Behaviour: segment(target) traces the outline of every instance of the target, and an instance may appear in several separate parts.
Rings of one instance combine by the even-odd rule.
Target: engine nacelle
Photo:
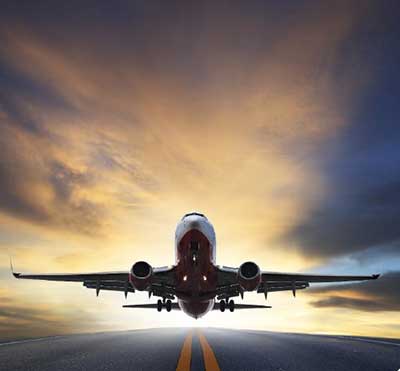
[[[252,291],[256,289],[259,285],[261,281],[261,272],[257,264],[253,262],[245,262],[239,267],[238,276],[238,281],[242,289],[246,291]]]
[[[149,287],[151,284],[153,274],[153,270],[150,264],[144,261],[138,261],[131,268],[129,276],[129,280],[132,286],[137,290],[142,291]]]

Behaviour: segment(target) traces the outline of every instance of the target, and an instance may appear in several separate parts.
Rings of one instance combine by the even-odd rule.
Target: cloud
[[[320,288],[313,288],[308,291],[313,294],[323,295],[323,298],[310,302],[313,307],[335,308],[345,308],[368,312],[380,312],[391,311],[398,312],[400,309],[400,294],[398,289],[400,282],[400,272],[390,272],[385,274],[376,281],[371,281],[360,283],[328,286]]]
[[[12,120],[5,119],[1,125],[3,135],[0,141],[1,145],[0,176],[0,186],[2,190],[0,194],[0,209],[15,217],[42,225],[51,225],[57,228],[64,228],[83,233],[91,233],[99,226],[102,209],[101,205],[78,195],[83,189],[90,189],[92,185],[89,180],[90,176],[88,172],[80,169],[76,169],[54,156],[54,152],[51,147],[55,146],[46,138],[38,137],[28,131],[21,131],[12,125]]]
[[[363,27],[356,40],[353,50],[374,62],[373,72],[375,77],[363,90],[362,97],[345,129],[337,133],[337,137],[326,145],[325,149],[320,154],[315,165],[325,185],[325,195],[306,212],[300,221],[284,234],[283,240],[288,240],[298,247],[301,254],[315,256],[324,259],[358,253],[361,259],[361,253],[373,250],[385,253],[390,249],[392,254],[398,256],[400,252],[399,245],[400,236],[398,227],[400,220],[399,206],[400,202],[399,193],[400,179],[397,169],[400,158],[398,144],[400,135],[397,124],[400,117],[400,112],[395,100],[399,93],[400,77],[395,71],[399,54],[397,44],[398,29],[389,13],[389,9],[384,10],[380,9],[379,16]],[[385,13],[387,17],[387,22],[378,22]],[[381,37],[384,33],[386,42],[382,46]]]
[[[295,227],[288,233],[288,237],[298,242],[303,252],[319,256],[330,257],[364,251],[372,247],[380,247],[377,251],[390,247],[390,251],[394,254],[400,254],[399,244],[400,236],[398,226],[400,222],[400,199],[398,190],[400,185],[400,179],[389,179],[385,177],[375,181],[380,184],[369,186],[361,181],[352,188],[336,190],[329,200],[320,204],[318,208],[310,214],[306,220]]]
[[[8,78],[14,99],[4,111],[17,135],[26,137],[39,160],[36,164],[29,158],[17,159],[47,193],[47,198],[36,194],[27,201],[27,192],[19,191],[15,198],[32,213],[34,223],[42,218],[56,226],[80,233],[97,233],[110,228],[110,223],[123,208],[157,207],[163,199],[172,203],[179,199],[189,207],[211,208],[218,198],[228,208],[234,199],[233,209],[242,209],[245,204],[250,213],[271,220],[258,228],[259,232],[273,229],[270,225],[292,224],[311,200],[320,196],[322,186],[312,165],[301,159],[309,156],[333,133],[342,127],[348,108],[339,98],[355,90],[354,80],[349,78],[341,95],[332,67],[341,57],[338,51],[360,16],[355,9],[343,4],[326,13],[321,7],[310,13],[301,7],[282,24],[276,22],[266,23],[257,10],[260,3],[243,15],[242,7],[220,7],[209,4],[199,12],[204,15],[204,23],[187,9],[183,18],[172,12],[161,18],[160,29],[149,30],[151,11],[142,8],[143,20],[124,30],[122,39],[116,30],[104,36],[118,40],[118,50],[114,42],[104,42],[103,33],[86,32],[88,27],[96,27],[98,20],[76,23],[80,36],[76,38],[76,28],[61,27],[51,35],[35,22],[15,25],[4,31],[4,65],[14,72]],[[208,194],[196,179],[206,179],[214,191]],[[8,207],[2,209],[28,219],[28,215]],[[194,28],[189,43],[184,36],[189,26]],[[272,10],[265,15],[274,19],[273,11],[285,12],[285,9]],[[30,87],[27,94],[22,91],[23,81]],[[204,194],[204,204],[198,203],[198,193]],[[259,198],[269,207],[259,208]],[[312,192],[306,192],[310,182],[314,183]],[[299,54],[298,43],[305,45]],[[21,178],[29,182],[30,178],[24,174]],[[235,181],[227,185],[227,176]],[[323,23],[326,31],[318,32]],[[330,59],[321,57],[323,50]],[[241,46],[234,45],[237,36]],[[15,79],[22,83],[13,86]],[[241,188],[241,197],[235,196]],[[286,34],[281,38],[273,35]]]

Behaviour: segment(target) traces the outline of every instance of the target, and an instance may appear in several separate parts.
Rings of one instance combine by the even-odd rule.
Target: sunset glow
[[[99,3],[88,10],[74,5],[60,13],[50,5],[37,10],[8,7],[0,16],[0,331],[4,339],[52,334],[168,326],[214,326],[300,332],[353,334],[400,337],[399,202],[399,108],[395,97],[400,80],[393,18],[379,4],[359,6],[337,1],[330,7],[319,5],[267,5],[263,2],[233,4],[208,2],[140,2],[123,2],[124,12]],[[326,273],[384,274],[374,290],[371,283],[299,292],[295,300],[290,293],[271,293],[267,300],[273,309],[223,314],[216,312],[196,321],[181,314],[122,309],[122,304],[148,302],[147,294],[135,293],[126,302],[122,293],[101,292],[99,297],[79,284],[17,281],[10,274],[8,255],[12,254],[16,270],[27,272],[64,272],[128,270],[136,260],[145,260],[156,267],[174,263],[174,230],[183,213],[195,210],[206,214],[217,231],[217,263],[233,267],[253,259],[263,270]],[[264,303],[263,295],[250,294],[245,298],[252,303]]]

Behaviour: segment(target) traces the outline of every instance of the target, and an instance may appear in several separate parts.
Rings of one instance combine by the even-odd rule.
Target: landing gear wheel
[[[165,304],[165,305],[167,312],[170,312],[172,308],[172,304],[171,300],[167,300]]]
[[[160,312],[161,312],[163,304],[161,300],[159,299],[158,298],[157,305],[157,311]]]
[[[229,303],[229,308],[230,312],[233,312],[235,308],[235,304],[233,300],[230,300]]]
[[[219,303],[219,307],[221,312],[224,312],[226,307],[226,303],[225,300],[221,300]]]

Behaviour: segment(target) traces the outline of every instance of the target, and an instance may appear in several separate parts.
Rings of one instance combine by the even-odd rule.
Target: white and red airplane
[[[12,273],[18,279],[33,279],[53,281],[67,281],[82,282],[85,287],[95,289],[97,296],[101,290],[123,291],[127,297],[128,292],[145,291],[161,298],[154,304],[123,305],[128,308],[156,308],[160,312],[164,306],[168,313],[172,309],[180,310],[197,319],[211,310],[218,309],[223,313],[227,307],[232,313],[235,309],[270,308],[269,306],[257,305],[235,304],[231,298],[239,296],[243,297],[244,291],[256,291],[263,294],[267,297],[268,292],[291,290],[295,296],[296,290],[308,288],[310,283],[356,281],[377,279],[379,274],[368,276],[346,276],[318,275],[261,271],[258,265],[249,261],[244,263],[238,268],[233,268],[216,265],[216,241],[214,227],[203,214],[193,212],[185,215],[177,226],[175,237],[175,265],[168,267],[154,268],[145,261],[137,261],[129,271],[107,272],[72,274],[32,274]],[[172,302],[176,297],[178,302]]]

